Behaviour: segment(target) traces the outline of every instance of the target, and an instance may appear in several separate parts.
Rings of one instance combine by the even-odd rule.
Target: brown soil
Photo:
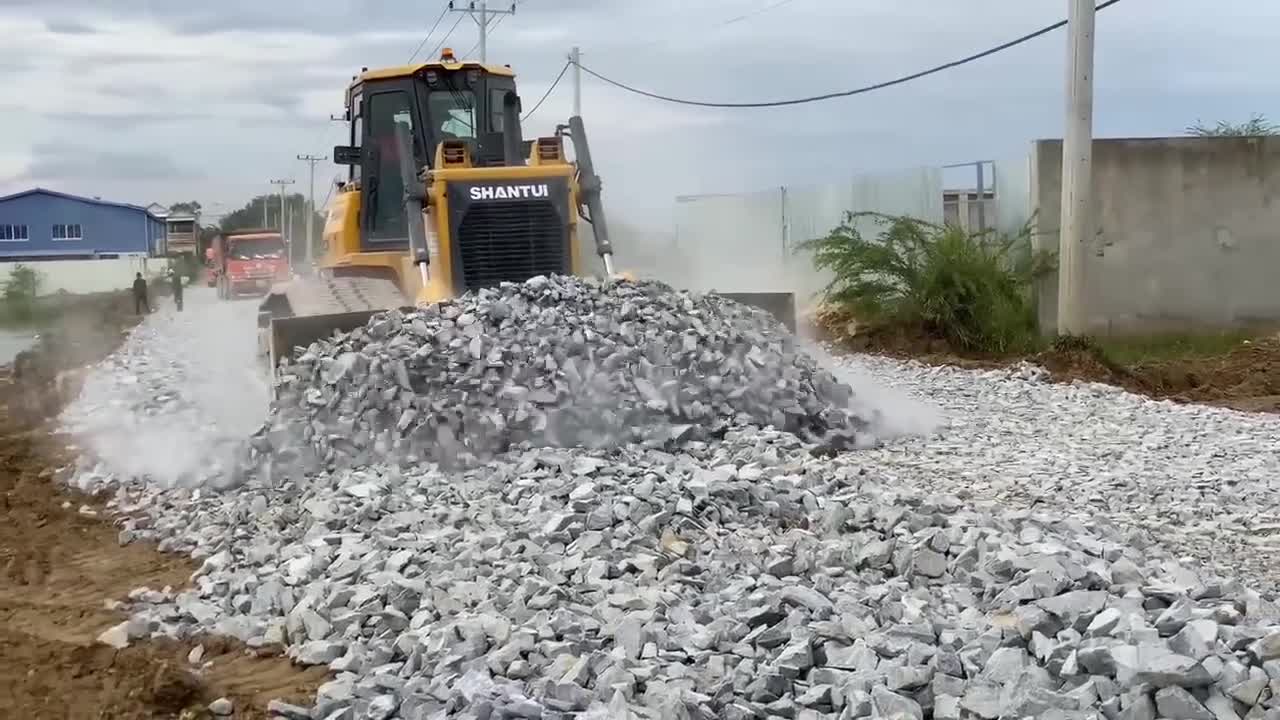
[[[1220,355],[1174,359],[1124,366],[1109,362],[1098,350],[1049,351],[1033,358],[1053,373],[1055,379],[1067,381],[1077,378],[1117,385],[1134,392],[1157,398],[1214,405],[1255,412],[1280,412],[1280,337],[1263,337]]]
[[[94,642],[99,633],[125,619],[124,613],[109,608],[108,601],[125,599],[136,586],[183,588],[195,567],[188,557],[162,553],[145,543],[118,544],[118,530],[103,516],[99,499],[70,492],[55,481],[56,469],[72,462],[65,439],[51,433],[46,422],[78,388],[75,368],[103,357],[137,319],[111,302],[85,304],[0,378],[0,718],[116,719],[208,716],[204,706],[221,696],[233,699],[237,718],[266,718],[266,703],[275,698],[306,702],[326,678],[324,668],[298,669],[274,650],[256,652],[223,638],[204,638],[198,642],[144,641],[119,651]],[[191,649],[202,642],[208,667],[195,672],[186,659]]]
[[[1280,335],[1263,336],[1219,355],[1180,358],[1129,365],[1115,363],[1096,347],[1084,346],[1057,348],[1029,355],[988,355],[954,352],[943,339],[899,330],[865,333],[838,339],[839,344],[852,350],[915,359],[926,363],[974,368],[993,368],[1027,360],[1047,368],[1054,380],[1062,382],[1081,380],[1111,384],[1151,397],[1182,402],[1200,403],[1256,412],[1280,412]],[[829,333],[825,339],[835,339]]]

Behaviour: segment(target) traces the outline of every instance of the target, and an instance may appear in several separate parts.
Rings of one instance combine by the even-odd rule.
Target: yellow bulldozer
[[[582,119],[574,115],[552,135],[524,141],[520,125],[521,104],[512,68],[457,59],[447,48],[435,62],[363,71],[354,77],[345,95],[350,144],[334,148],[334,161],[349,168],[329,209],[323,232],[324,254],[315,271],[271,288],[258,311],[260,348],[275,369],[281,356],[337,331],[355,329],[376,312],[440,301],[473,290],[550,274],[588,274],[587,260],[579,249],[581,221],[589,223],[604,274],[614,275],[613,254],[601,199],[601,181],[595,173]],[[765,293],[731,296],[768,309],[794,330],[794,298],[789,294]],[[570,139],[575,157],[566,155],[565,137]]]

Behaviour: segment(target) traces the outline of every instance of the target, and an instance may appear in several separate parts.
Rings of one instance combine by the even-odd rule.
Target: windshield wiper
[[[448,89],[455,104],[463,109],[467,112],[469,117],[474,118],[473,106],[467,102],[466,94],[459,90],[453,82],[452,77],[446,76],[445,83],[446,88]],[[451,118],[461,123],[470,131],[474,134],[474,128],[473,124],[464,120],[454,117]]]

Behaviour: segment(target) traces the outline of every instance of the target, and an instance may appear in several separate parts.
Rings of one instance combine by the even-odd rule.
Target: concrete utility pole
[[[480,62],[487,62],[487,33],[491,16],[514,15],[516,7],[514,1],[508,10],[490,10],[485,0],[478,2],[469,2],[467,8],[455,8],[452,0],[449,4],[449,11],[468,13],[477,24],[479,31],[479,42]]]
[[[1093,0],[1069,0],[1068,29],[1069,33],[1066,128],[1062,150],[1062,190],[1060,228],[1057,328],[1059,334],[1083,335],[1086,331],[1084,261],[1093,226],[1092,179],[1092,139],[1095,23],[1096,8]]]
[[[304,262],[304,268],[310,268],[313,259],[314,237],[314,230],[313,223],[316,210],[314,200],[315,195],[314,180],[316,163],[327,160],[327,156],[316,156],[300,154],[297,159],[307,162],[309,166],[309,189],[308,210],[306,216],[306,252]]]
[[[280,214],[279,228],[287,249],[286,256],[289,261],[291,271],[292,269],[292,247],[286,232],[286,210],[285,187],[296,182],[292,179],[277,179],[270,182],[279,186],[281,215]]]
[[[573,67],[573,116],[581,116],[581,71],[580,60],[581,54],[579,46],[574,46],[571,50],[568,58]]]

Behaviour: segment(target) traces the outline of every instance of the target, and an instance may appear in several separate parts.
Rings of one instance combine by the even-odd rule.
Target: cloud
[[[81,174],[92,195],[168,196],[179,183],[184,195],[239,206],[271,177],[301,174],[297,153],[329,154],[345,130],[327,117],[341,111],[345,87],[359,68],[403,64],[439,14],[445,0],[313,0],[304,10],[255,0],[191,3],[130,0],[0,0],[0,23],[7,31],[0,69],[6,83],[6,133],[0,135],[0,159],[11,176],[16,165]],[[825,103],[758,110],[729,110],[681,106],[639,97],[584,76],[582,105],[610,207],[663,226],[674,195],[767,188],[889,169],[1025,153],[1030,139],[1061,134],[1067,36],[1060,31],[1006,52],[902,86]],[[767,0],[526,0],[491,33],[489,59],[516,67],[525,107],[530,109],[561,70],[570,44],[583,41],[584,64],[616,80],[676,97],[749,100],[813,94],[875,82],[976,52],[1062,18],[1066,6],[1017,0],[989,0],[979,15],[963,4],[918,0],[802,0],[727,25],[726,21],[770,4]],[[1245,118],[1253,111],[1280,117],[1278,78],[1252,69],[1275,66],[1280,50],[1269,38],[1280,19],[1278,3],[1225,3],[1206,18],[1200,2],[1163,0],[1158,23],[1143,3],[1121,3],[1099,14],[1095,124],[1098,135],[1178,134],[1190,121]],[[529,122],[525,136],[550,133],[571,111],[571,72]],[[77,149],[109,148],[114,157],[93,157],[130,171],[110,178],[48,150],[69,138]],[[423,52],[443,42],[462,54],[476,43],[476,27],[445,19]],[[183,167],[199,162],[199,172],[183,174]]]
[[[45,26],[49,32],[57,34],[75,35],[92,34],[98,31],[92,26],[74,19],[52,19],[45,21]]]
[[[184,124],[203,119],[205,116],[192,112],[144,111],[117,113],[109,113],[89,111],[74,111],[55,113],[33,113],[23,106],[12,104],[0,104],[0,115],[10,119],[24,115],[36,117],[42,122],[52,126],[62,126],[72,130],[97,129],[121,130],[140,127],[153,124]]]
[[[32,148],[32,158],[21,177],[36,184],[46,183],[56,185],[89,181],[112,180],[121,182],[190,179],[194,171],[182,168],[169,156],[163,153],[138,150],[114,150],[63,144],[43,144]]]

